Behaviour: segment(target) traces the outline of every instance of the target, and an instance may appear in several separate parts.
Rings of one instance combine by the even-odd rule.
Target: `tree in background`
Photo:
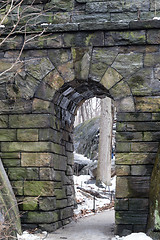
[[[101,108],[101,99],[94,97],[96,98],[92,98],[85,101],[79,108],[77,112],[77,115],[75,119],[75,126],[79,124],[92,118],[100,116]]]
[[[107,186],[111,185],[111,164],[112,144],[112,136],[113,120],[112,107],[112,103],[110,98],[106,97],[107,98],[102,99],[101,104],[101,111],[100,126],[100,130],[99,149],[98,162],[97,171],[97,175],[96,182],[98,186],[101,182],[105,183]]]

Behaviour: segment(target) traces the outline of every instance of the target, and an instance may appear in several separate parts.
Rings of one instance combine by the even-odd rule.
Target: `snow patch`
[[[160,20],[160,17],[154,17],[153,20]]]
[[[90,176],[88,175],[81,175],[79,176],[74,176],[75,191],[77,204],[77,209],[74,210],[75,217],[80,217],[84,215],[88,215],[93,214],[93,209],[97,212],[98,212],[108,208],[106,207],[110,205],[108,204],[111,204],[111,197],[108,193],[107,195],[108,192],[111,193],[111,191],[115,192],[115,187],[116,177],[112,178],[112,186],[100,188],[95,185],[95,181],[90,179]],[[90,190],[95,191],[100,193],[103,198],[100,198],[94,197],[88,193],[81,191],[81,187],[82,188],[86,190]],[[94,201],[95,199],[95,203]]]
[[[116,236],[113,238],[111,239],[114,240],[151,240],[153,239],[149,237],[144,233],[140,233],[142,232],[138,233],[133,233],[125,237],[122,237]]]
[[[46,238],[47,236],[47,232],[45,231],[41,233],[35,234],[31,234],[27,231],[24,231],[22,235],[17,234],[18,240],[42,240]]]

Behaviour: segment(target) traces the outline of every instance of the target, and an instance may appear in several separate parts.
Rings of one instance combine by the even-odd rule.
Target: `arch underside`
[[[160,79],[159,46],[148,45],[110,46],[89,45],[75,47],[47,47],[40,50],[26,48],[22,55],[23,62],[14,67],[10,72],[2,76],[0,99],[0,125],[1,157],[11,182],[18,201],[22,201],[20,211],[24,212],[22,222],[24,227],[38,227],[51,231],[69,222],[73,215],[74,202],[73,173],[73,140],[72,135],[74,119],[77,109],[85,100],[95,96],[102,98],[106,96],[111,97],[115,102],[117,109],[116,161],[117,169],[116,209],[116,217],[117,233],[121,233],[125,229],[132,231],[145,231],[147,226],[149,188],[150,178],[158,146],[160,134]],[[17,51],[7,49],[5,57],[2,62],[9,64],[14,61],[14,57]],[[89,39],[89,34],[84,38]]]

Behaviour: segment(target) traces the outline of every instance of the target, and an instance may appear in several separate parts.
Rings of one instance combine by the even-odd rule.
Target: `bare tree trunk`
[[[83,105],[79,108],[81,108],[81,112],[82,122],[86,121],[85,120],[85,114],[84,109],[84,105]]]
[[[106,98],[101,100],[101,112],[100,127],[100,131],[99,150],[99,156],[97,170],[97,178],[96,180],[98,186],[101,182],[101,181],[107,185],[107,186],[111,185],[111,161],[112,141],[112,124],[113,120],[112,119],[111,100],[110,98]]]

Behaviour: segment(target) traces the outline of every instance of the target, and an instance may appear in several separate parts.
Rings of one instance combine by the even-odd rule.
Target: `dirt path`
[[[49,236],[45,239],[48,240],[60,240],[64,239],[71,240],[110,240],[114,236],[113,232],[115,219],[114,218],[114,210],[110,210],[99,213],[95,215],[86,217],[80,219],[79,218],[77,222],[73,222],[61,229],[59,229],[53,233],[48,235]]]

